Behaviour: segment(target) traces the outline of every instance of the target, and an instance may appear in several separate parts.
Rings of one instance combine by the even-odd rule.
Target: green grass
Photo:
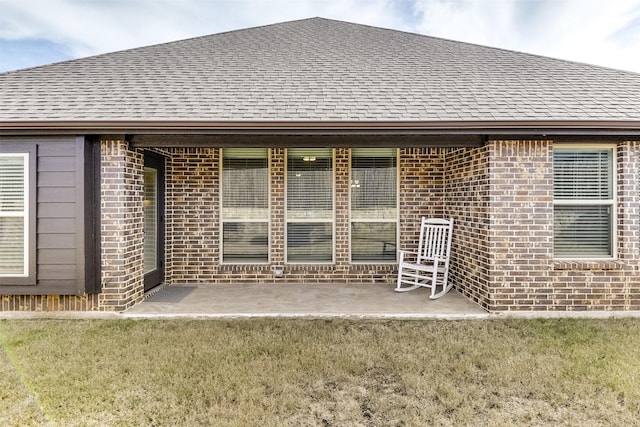
[[[3,379],[0,394],[0,425],[109,426],[169,425],[352,426],[475,425],[640,425],[640,319],[606,320],[561,320],[411,321],[284,320],[173,321],[0,321],[0,373]]]

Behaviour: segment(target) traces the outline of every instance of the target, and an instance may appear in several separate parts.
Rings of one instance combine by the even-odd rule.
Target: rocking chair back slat
[[[433,221],[423,217],[421,227],[421,233],[418,252],[419,254],[420,261],[432,261],[436,258],[443,261],[449,257],[448,248],[448,235],[450,231],[450,226],[448,225],[433,224],[428,222]]]
[[[415,262],[408,260],[405,255],[411,254],[400,250],[400,256],[397,291],[406,291],[421,287],[430,287],[432,291],[431,298],[437,298],[445,294],[452,287],[448,283],[448,273],[453,223],[453,219],[422,218],[417,253],[415,253]],[[408,289],[402,285],[409,285]],[[436,288],[440,289],[437,293]]]

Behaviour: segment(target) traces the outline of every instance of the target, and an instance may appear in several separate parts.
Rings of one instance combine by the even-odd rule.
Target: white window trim
[[[30,197],[30,193],[29,192],[31,187],[29,179],[30,169],[29,171],[30,162],[29,153],[0,153],[0,157],[22,157],[24,160],[24,167],[23,171],[24,177],[24,183],[23,204],[24,208],[22,212],[0,212],[0,217],[21,217],[23,220],[24,233],[23,240],[24,238],[23,269],[22,274],[14,274],[0,273],[0,277],[14,277],[25,278],[29,276],[30,268],[30,236],[31,231],[29,227],[30,210],[31,208],[29,203]]]
[[[289,149],[284,149],[284,215],[285,219],[284,234],[284,260],[287,265],[331,265],[335,264],[336,254],[336,149],[332,147],[332,193],[331,197],[332,203],[332,214],[331,218],[308,218],[289,220],[288,215],[288,159]],[[289,223],[306,223],[331,223],[332,227],[332,242],[333,240],[331,259],[330,261],[316,261],[312,262],[304,261],[288,261],[288,239],[287,232]]]
[[[559,257],[554,254],[554,261],[565,262],[587,262],[614,261],[618,259],[618,214],[617,210],[618,202],[617,169],[617,146],[612,144],[553,144],[553,150],[560,149],[565,150],[569,149],[573,150],[604,149],[611,150],[612,160],[612,199],[606,200],[570,200],[564,199],[556,200],[554,193],[553,206],[584,206],[610,206],[611,210],[611,240],[612,252],[611,256],[589,257]]]

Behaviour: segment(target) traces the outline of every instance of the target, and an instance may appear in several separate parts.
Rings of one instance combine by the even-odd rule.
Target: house
[[[640,74],[321,18],[312,18],[129,50],[0,74],[0,301],[2,310],[125,310],[143,299],[145,292],[159,284],[200,283],[395,283],[397,249],[414,245],[421,216],[455,218],[450,279],[457,290],[489,311],[528,310],[640,310]]]

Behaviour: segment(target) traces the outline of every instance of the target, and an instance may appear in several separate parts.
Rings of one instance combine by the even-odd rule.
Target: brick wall
[[[99,295],[99,309],[121,311],[130,307],[143,298],[144,291],[143,278],[143,195],[144,182],[143,178],[144,164],[142,151],[129,148],[129,143],[119,140],[103,140],[101,144],[101,215],[102,291]]]
[[[350,149],[336,148],[334,166],[335,190],[335,262],[330,265],[302,265],[285,263],[285,155],[286,151],[280,148],[270,149],[271,221],[271,260],[269,265],[220,265],[219,184],[220,154],[218,149],[209,148],[169,149],[170,156],[167,162],[167,268],[166,277],[168,283],[271,283],[284,282],[307,283],[395,283],[396,264],[350,264],[349,240],[350,228]],[[402,149],[399,165],[400,187],[400,227],[401,245],[415,245],[420,217],[443,215],[444,149],[410,149]],[[283,274],[280,278],[274,275],[275,269],[282,269]]]
[[[553,265],[553,168],[552,145],[550,141],[491,141],[487,146],[489,161],[489,223],[490,291],[489,310],[527,310],[544,308],[551,305],[552,301],[549,297],[553,291],[547,275]]]
[[[166,266],[165,280],[169,283],[200,282],[215,282],[218,278],[220,229],[219,222],[219,150],[212,148],[183,148],[172,150],[166,165]]]
[[[489,239],[489,196],[488,147],[452,149],[446,155],[445,216],[455,218],[452,245],[452,257],[450,269],[450,279],[458,290],[473,301],[487,308],[490,304],[490,278]]]
[[[88,311],[97,310],[99,306],[98,294],[76,296],[72,295],[4,295],[0,296],[0,311]]]
[[[518,310],[636,310],[640,308],[638,299],[640,295],[638,269],[640,261],[638,246],[638,152],[637,143],[626,142],[618,145],[618,245],[619,259],[615,261],[600,261],[578,262],[553,261],[553,145],[552,141],[492,141],[488,144],[490,171],[490,231],[489,242],[491,262],[490,300],[486,308],[493,311]]]
[[[447,197],[444,190],[446,149],[436,148],[406,148],[400,150],[399,171],[400,217],[400,248],[408,248],[412,250],[417,250],[421,217],[441,217],[445,215],[445,201]]]

